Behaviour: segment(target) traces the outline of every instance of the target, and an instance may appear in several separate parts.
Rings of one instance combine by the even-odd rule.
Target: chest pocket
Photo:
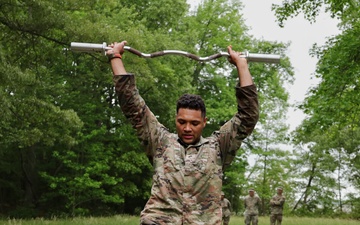
[[[179,144],[175,144],[173,145],[166,145],[162,150],[161,161],[162,159],[163,172],[166,173],[176,172],[180,170],[183,166],[185,164],[184,157],[184,153],[185,149]]]
[[[187,149],[186,155],[185,158],[185,171],[188,173],[194,172],[198,172],[205,173],[209,171],[209,164],[210,156],[209,149],[201,147],[199,148],[192,147],[191,149]]]
[[[198,147],[190,147],[187,150],[185,158],[185,174],[197,173],[212,174],[219,168],[220,168],[221,168],[221,162],[219,167],[218,163],[222,161],[217,159],[219,157],[220,160],[220,154],[217,154],[218,150],[217,146],[216,145],[208,143]]]

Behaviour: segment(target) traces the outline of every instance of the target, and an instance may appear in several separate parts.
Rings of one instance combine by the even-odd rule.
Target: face
[[[249,194],[252,198],[254,195],[254,191],[249,191]]]
[[[282,195],[283,190],[279,189],[277,189],[277,193],[278,195]]]
[[[199,141],[202,134],[202,132],[206,124],[206,118],[202,118],[201,110],[197,110],[182,108],[180,108],[176,116],[176,127],[177,133],[179,137],[184,143],[189,144],[194,144]]]

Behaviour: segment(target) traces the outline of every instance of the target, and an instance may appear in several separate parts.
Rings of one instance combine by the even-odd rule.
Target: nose
[[[186,123],[184,127],[184,131],[186,132],[190,132],[191,130],[191,125],[188,123]]]

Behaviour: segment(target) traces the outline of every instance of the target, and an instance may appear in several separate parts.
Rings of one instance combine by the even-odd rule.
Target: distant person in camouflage
[[[237,99],[237,113],[217,131],[207,138],[202,137],[202,132],[207,122],[205,105],[200,96],[192,94],[185,94],[178,99],[175,122],[177,133],[172,133],[160,123],[145,103],[136,86],[134,75],[126,72],[122,59],[126,42],[109,44],[110,49],[106,53],[110,61],[113,73],[113,80],[121,108],[124,114],[136,130],[139,138],[144,146],[147,155],[154,168],[153,183],[151,195],[140,216],[140,224],[145,225],[178,225],[193,224],[220,225],[222,220],[221,197],[223,170],[224,166],[229,166],[244,139],[251,134],[258,120],[259,114],[257,91],[248,68],[247,60],[241,57],[239,52],[233,51],[231,46],[228,47],[229,57],[229,62],[235,65],[238,71],[239,81],[235,90],[235,95]]]
[[[221,201],[222,211],[222,215],[223,225],[228,225],[229,223],[232,209],[231,204],[229,200],[225,198],[225,195],[223,191],[221,194]]]
[[[245,211],[244,216],[245,214],[245,221],[244,219],[245,225],[250,225],[250,224],[254,225],[258,225],[258,219],[259,209],[261,205],[261,201],[258,195],[255,194],[255,190],[254,189],[250,189],[249,191],[249,195],[245,197],[244,202]]]
[[[271,200],[270,201],[270,206],[271,210],[270,221],[271,225],[275,225],[277,221],[277,225],[281,225],[282,221],[283,213],[283,209],[285,201],[285,196],[282,195],[283,191],[283,189],[282,187],[278,187],[277,190],[277,194],[273,196]]]

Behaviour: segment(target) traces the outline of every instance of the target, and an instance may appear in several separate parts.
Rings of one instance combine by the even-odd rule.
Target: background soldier
[[[254,225],[258,225],[258,218],[259,210],[261,203],[261,201],[258,195],[255,195],[255,191],[254,189],[250,189],[249,191],[249,195],[247,196],[246,197],[244,201],[245,211],[245,225],[250,225],[250,224]]]
[[[221,194],[221,201],[222,211],[222,215],[223,225],[228,225],[229,223],[232,209],[231,204],[229,200],[225,198],[225,195],[223,191]]]
[[[277,225],[281,225],[282,221],[283,208],[285,200],[285,198],[282,194],[283,190],[281,187],[278,187],[277,190],[277,194],[273,196],[271,200],[270,201],[271,212],[270,221],[271,225],[275,225],[275,224],[277,220]]]

